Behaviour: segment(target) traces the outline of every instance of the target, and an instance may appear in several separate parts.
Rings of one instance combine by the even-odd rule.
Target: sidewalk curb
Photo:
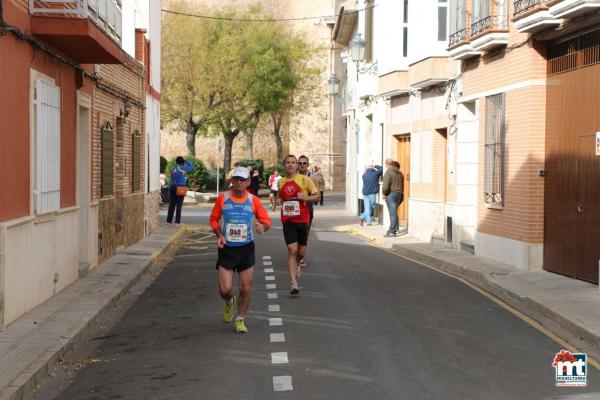
[[[507,290],[493,280],[494,276],[443,260],[415,250],[404,244],[393,244],[391,249],[383,248],[396,254],[424,264],[432,268],[464,280],[501,300],[516,310],[540,324],[550,332],[586,353],[595,360],[600,360],[600,336],[583,328],[556,311],[532,299]],[[383,243],[381,238],[352,227],[341,227],[338,231],[345,232],[364,237],[378,247]],[[571,338],[566,341],[566,337]]]
[[[69,337],[62,337],[48,348],[7,386],[0,389],[0,400],[23,400],[31,398],[36,387],[46,379],[48,375],[57,364],[61,358],[95,330],[98,323],[110,310],[140,279],[149,269],[160,261],[162,255],[175,246],[187,232],[194,228],[183,226],[166,241],[159,251],[153,253],[145,260],[140,269],[131,279],[120,287],[117,293],[104,304],[94,315],[90,315],[88,319],[81,328]]]

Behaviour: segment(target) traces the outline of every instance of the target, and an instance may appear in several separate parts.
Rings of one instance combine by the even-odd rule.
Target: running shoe
[[[307,267],[307,266],[304,259],[301,259],[299,262],[299,267],[303,268]]]
[[[233,296],[232,299],[231,304],[228,304],[227,301],[223,310],[222,319],[223,317],[223,322],[228,323],[233,319],[233,308],[235,304],[236,300],[235,296]]]
[[[245,324],[244,319],[236,319],[235,324],[235,329],[236,333],[247,333],[248,331],[248,330]]]
[[[296,282],[292,282],[291,285],[291,289],[290,294],[295,295],[299,294],[300,292],[298,287],[298,283]]]

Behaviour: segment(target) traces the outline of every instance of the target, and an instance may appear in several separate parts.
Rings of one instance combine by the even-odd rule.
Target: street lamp
[[[351,55],[352,60],[358,65],[358,63],[363,61],[365,56],[366,45],[366,41],[362,37],[361,33],[356,33],[350,43]]]
[[[352,60],[356,65],[357,72],[360,74],[362,74],[373,71],[375,73],[377,73],[377,61],[376,61],[367,67],[363,65],[361,68],[360,64],[364,62],[365,58],[366,44],[367,44],[360,33],[356,33],[350,43],[350,52]],[[357,81],[358,79],[358,74],[357,75]]]
[[[335,73],[333,73],[328,80],[329,91],[329,95],[334,96],[338,94],[340,81],[338,77],[337,77]]]

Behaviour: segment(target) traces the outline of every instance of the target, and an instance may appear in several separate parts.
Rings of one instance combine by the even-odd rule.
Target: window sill
[[[504,206],[501,204],[485,203],[487,204],[485,205],[487,209],[499,210],[503,210]]]

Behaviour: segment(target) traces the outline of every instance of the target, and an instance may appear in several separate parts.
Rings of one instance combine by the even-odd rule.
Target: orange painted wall
[[[0,96],[0,172],[0,222],[10,220],[29,215],[30,211],[31,150],[30,145],[30,104],[29,91],[30,69],[33,69],[54,79],[56,84],[61,88],[61,209],[76,205],[76,115],[77,105],[76,70],[37,50],[33,51],[30,45],[14,38],[11,34],[0,35],[0,60],[11,60],[0,62],[0,86],[3,90],[3,96]],[[29,16],[19,3],[4,2],[4,16],[7,23],[15,25],[25,32],[29,29]],[[91,94],[91,87],[88,81],[83,90]]]

